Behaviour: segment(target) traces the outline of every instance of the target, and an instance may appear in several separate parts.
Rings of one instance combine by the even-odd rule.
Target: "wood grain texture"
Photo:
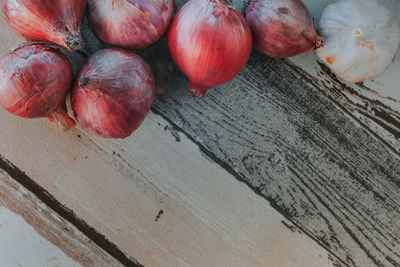
[[[392,112],[392,96],[393,78],[380,81],[380,92],[367,82],[364,86],[345,85],[330,73],[309,54],[287,61],[268,59],[255,52],[245,70],[231,82],[210,91],[205,99],[195,99],[186,92],[187,82],[180,73],[172,82],[167,101],[154,103],[153,109],[179,128],[200,145],[203,152],[226,168],[299,226],[351,266],[396,266],[400,265],[399,246],[399,161],[397,153],[395,133],[383,125],[390,121],[386,115]],[[247,197],[256,197],[243,189],[225,189],[235,184],[232,176],[225,176],[214,164],[206,165],[193,144],[184,138],[189,148],[174,143],[175,135],[166,141],[165,134],[159,127],[172,126],[153,114],[138,133],[128,140],[113,142],[96,139],[73,131],[79,137],[37,127],[37,122],[23,122],[0,113],[9,128],[0,132],[7,142],[0,146],[0,151],[80,216],[115,242],[130,255],[136,257],[144,264],[160,264],[162,260],[171,265],[197,264],[226,265],[232,264],[277,265],[295,265],[327,264],[325,256],[320,263],[314,253],[307,263],[300,255],[310,253],[301,251],[294,253],[290,244],[284,240],[283,255],[269,246],[282,239],[284,229],[271,227],[269,212],[254,210],[265,209],[265,202],[246,202]],[[350,94],[343,97],[344,93],[354,87],[373,104],[391,103],[388,109],[382,109],[381,119],[374,119],[376,112],[365,106],[357,107],[359,99]],[[86,29],[90,53],[104,46],[90,36],[90,32]],[[23,151],[39,151],[43,155],[36,160],[29,160],[29,153],[14,153],[13,146]],[[10,134],[15,131],[29,131],[38,142],[29,144],[29,137]],[[305,2],[313,5],[313,15],[326,5],[327,1],[313,1]],[[316,249],[310,244],[298,243],[297,247]],[[396,62],[391,71],[399,69]],[[54,167],[48,170],[44,162]],[[167,220],[160,229],[159,223]],[[279,233],[273,237],[270,231]],[[387,142],[395,149],[386,147]],[[396,8],[398,3],[390,1]],[[43,136],[51,140],[40,140]]]
[[[1,265],[6,266],[60,266],[60,265],[77,267],[82,266],[62,252],[58,247],[53,245],[35,231],[23,218],[4,207],[0,207],[0,249]],[[21,253],[22,250],[25,253]]]
[[[235,80],[210,91],[204,99],[193,98],[186,90],[187,82],[181,75],[172,82],[166,101],[156,101],[153,108],[168,118],[200,144],[211,154],[257,192],[265,196],[277,208],[350,265],[359,266],[379,265],[384,266],[400,264],[399,222],[400,218],[400,161],[397,155],[381,141],[374,137],[347,113],[339,108],[329,99],[323,96],[312,81],[307,81],[302,73],[283,60],[273,60],[254,53],[248,65]]]
[[[132,256],[145,266],[333,266],[328,253],[307,236],[298,231],[266,202],[212,161],[203,156],[195,145],[181,134],[179,143],[165,128],[168,124],[156,115],[150,115],[137,133],[126,141],[113,141],[92,139],[78,129],[65,133],[53,128],[48,128],[45,122],[20,120],[0,111],[0,117],[10,123],[10,128],[0,132],[8,144],[0,145],[1,152],[16,164],[23,167],[29,176],[40,184],[77,215],[116,244],[128,255]],[[23,130],[31,134],[12,135]],[[36,142],[28,142],[32,137]],[[38,160],[31,160],[32,155]]]
[[[95,138],[77,128],[64,133],[55,127],[48,127],[46,120],[29,120],[18,118],[1,109],[0,119],[3,123],[0,133],[3,141],[0,145],[1,155],[17,166],[65,206],[120,248],[129,257],[134,258],[146,266],[334,266],[339,262],[324,249],[280,215],[261,197],[256,195],[245,185],[239,182],[229,173],[199,151],[198,146],[177,131],[163,119],[151,112],[139,130],[127,140],[106,140]],[[5,48],[14,46],[18,39],[3,44]],[[1,32],[7,32],[4,23],[0,22]]]
[[[166,101],[156,101],[153,108],[180,128],[241,180],[245,181],[255,191],[265,196],[275,207],[348,264],[354,266],[400,266],[400,209],[400,182],[398,130],[398,73],[400,69],[400,60],[396,59],[384,76],[376,80],[354,85],[341,81],[311,53],[286,60],[269,59],[254,52],[249,63],[238,77],[229,83],[210,90],[204,99],[195,99],[187,91],[187,80],[180,75],[171,83]],[[322,11],[331,1],[305,0],[317,22]],[[398,1],[384,1],[395,14],[399,14],[400,5]]]
[[[50,209],[30,192],[16,182],[6,173],[0,169],[0,261],[2,266],[112,266],[122,266],[121,264],[97,246],[72,225]]]

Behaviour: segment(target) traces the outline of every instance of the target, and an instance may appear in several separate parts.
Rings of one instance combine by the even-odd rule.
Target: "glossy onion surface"
[[[43,41],[55,43],[70,50],[81,50],[83,46],[81,35],[81,24],[85,13],[86,5],[86,0],[2,0],[2,9],[8,24],[16,33],[28,40],[35,41]]]
[[[138,49],[146,47],[157,41],[165,32],[170,23],[174,7],[174,0],[89,0],[89,22],[92,30],[98,38],[107,43],[118,46],[127,48]]]
[[[249,5],[246,10],[245,15],[247,21],[253,33],[254,41],[254,45],[257,50],[263,54],[275,58],[282,58],[291,57],[303,53],[315,50],[323,45],[323,39],[317,35],[313,20],[308,10],[301,0],[251,0]]]
[[[197,96],[203,96],[208,89],[210,87],[224,83],[234,78],[242,70],[249,58],[252,46],[252,38],[250,29],[242,15],[224,2],[209,0],[191,0],[184,5],[172,22],[168,35],[168,42],[172,57],[181,70],[185,73],[189,80],[189,90]]]

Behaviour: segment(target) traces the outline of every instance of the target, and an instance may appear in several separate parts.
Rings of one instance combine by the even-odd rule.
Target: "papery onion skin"
[[[31,41],[44,41],[54,43],[64,47],[69,50],[83,50],[83,43],[81,35],[81,26],[86,7],[86,0],[2,0],[2,10],[9,26],[18,34],[24,38]]]
[[[323,39],[317,35],[313,20],[308,10],[301,0],[250,0],[248,7],[246,8],[245,17],[253,33],[254,43],[255,48],[263,54],[273,58],[283,58],[290,57],[315,50],[323,45]]]
[[[114,48],[101,50],[91,56],[88,60],[82,67],[77,76],[74,87],[71,101],[75,116],[78,122],[85,130],[94,135],[105,138],[125,138],[129,136],[139,127],[150,108],[154,97],[154,80],[149,66],[142,58],[130,52],[121,49]]]
[[[320,21],[319,25],[322,36],[326,39],[325,46],[317,50],[318,56],[336,73],[344,80],[349,82],[356,83],[375,78],[383,74],[387,68],[394,59],[400,43],[400,28],[395,16],[379,1],[373,0],[346,0],[329,5],[323,12]]]
[[[170,23],[175,6],[174,0],[89,0],[89,23],[92,30],[98,38],[106,43],[126,48],[139,49],[146,47],[156,42],[166,31]]]
[[[68,92],[72,84],[72,68],[70,63],[66,57],[61,53],[47,46],[41,45],[24,45],[0,60],[0,103],[7,111],[18,116],[26,118],[47,118],[51,121],[55,121],[60,128],[67,130],[74,126],[75,122],[69,117],[66,111],[66,100]]]
[[[184,5],[173,20],[168,35],[168,42],[172,57],[176,63],[189,79],[189,90],[196,95],[200,97],[204,96],[208,88],[224,83],[232,79],[239,74],[249,59],[252,47],[252,38],[250,29],[242,15],[237,11],[230,7],[224,2],[216,0],[191,0]]]

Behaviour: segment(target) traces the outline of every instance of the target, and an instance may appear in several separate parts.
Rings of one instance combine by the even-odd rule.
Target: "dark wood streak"
[[[121,264],[106,253],[100,248],[94,245],[92,241],[82,234],[75,228],[65,220],[60,217],[53,211],[42,205],[45,205],[31,193],[26,190],[21,190],[22,186],[2,171],[0,169],[0,206],[5,207],[16,214],[20,216],[39,234],[54,245],[61,249],[68,256],[83,266],[121,266]],[[2,258],[3,266],[4,263]]]
[[[351,115],[356,111],[381,126],[396,137],[400,137],[400,114],[378,101],[369,99],[344,84],[324,65],[320,65],[320,79],[312,77],[289,61],[269,59],[254,52],[249,63],[240,75],[229,83],[210,90],[204,99],[193,98],[187,91],[187,81],[180,72],[174,76],[165,101],[155,101],[152,110],[162,116],[200,146],[205,155],[218,163],[267,200],[287,218],[349,265],[354,266],[399,266],[400,262],[400,212],[400,174],[399,149],[394,147],[372,131],[364,123]],[[98,41],[86,26],[84,30],[89,54],[107,46]],[[382,96],[359,83],[360,88],[382,99],[393,100]],[[156,45],[138,54],[153,54],[152,49],[159,49]],[[361,105],[350,101],[349,95],[365,104]],[[178,1],[180,7],[186,1]],[[165,38],[160,44],[165,45]]]
[[[368,118],[374,121],[392,134],[398,139],[400,136],[400,113],[392,109],[379,101],[370,99],[360,94],[339,80],[335,74],[326,66],[323,63],[317,62],[321,68],[321,72],[324,76],[332,81],[332,85],[323,84],[323,86],[319,86],[326,94],[334,97],[336,101],[340,102],[341,105],[351,110],[356,110]],[[373,90],[361,84],[358,84],[359,87],[383,99],[387,99],[397,103],[397,101],[391,98],[382,96]],[[350,95],[365,104],[363,105],[357,104],[348,99],[345,93]],[[313,79],[319,84],[324,83],[322,80]],[[332,95],[332,91],[336,91],[334,95]]]
[[[109,254],[125,266],[140,267],[141,265],[134,259],[125,255],[116,245],[111,242],[103,235],[90,226],[84,221],[76,216],[74,212],[69,209],[56,200],[52,195],[19,169],[0,155],[0,168],[31,192],[39,199],[42,201],[50,208],[63,218],[71,223],[92,241]]]
[[[357,83],[357,86],[366,91],[367,91],[372,94],[376,96],[381,99],[385,99],[390,100],[396,103],[400,102],[399,101],[391,97],[385,96],[381,94],[380,94],[374,90],[367,87],[367,85],[366,87],[362,81],[361,83]]]
[[[387,146],[383,141],[375,136],[350,114],[353,109],[366,114],[393,133],[400,134],[400,115],[378,102],[358,97],[376,111],[374,116],[365,107],[357,106],[346,100],[344,90],[356,96],[357,92],[351,91],[341,85],[333,78],[326,82],[311,78],[285,60],[268,59],[255,52],[241,74],[231,82],[211,89],[203,99],[193,98],[187,90],[188,81],[180,74],[176,76],[169,89],[167,98],[163,101],[155,101],[152,109],[173,123],[206,151],[208,156],[214,159],[257,192],[270,201],[272,205],[309,235],[318,241],[347,264],[353,266],[400,266],[400,167],[400,160],[396,150]]]

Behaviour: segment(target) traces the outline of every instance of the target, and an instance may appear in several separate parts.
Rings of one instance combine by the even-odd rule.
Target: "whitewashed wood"
[[[217,166],[203,159],[195,146],[186,139],[187,145],[183,147],[174,143],[173,138],[165,139],[166,134],[162,129],[166,122],[155,116],[133,137],[123,142],[113,142],[88,138],[77,138],[78,132],[61,133],[54,129],[43,128],[44,123],[35,121],[25,121],[3,114],[4,129],[0,132],[5,141],[0,147],[2,154],[18,166],[81,217],[115,243],[129,255],[136,258],[143,264],[158,264],[164,262],[176,265],[187,263],[195,264],[222,265],[228,264],[289,265],[298,264],[322,266],[328,262],[322,253],[321,258],[317,257],[319,249],[303,235],[300,243],[292,243],[292,232],[289,236],[290,242],[283,238],[284,250],[282,254],[272,250],[268,241],[282,239],[284,228],[276,212],[266,206],[266,201],[256,196],[246,187],[238,184],[232,176],[228,175]],[[155,219],[160,210],[165,211],[155,223]],[[163,218],[167,221],[160,230],[159,225]],[[359,259],[357,255],[353,255],[355,261],[371,263]],[[15,132],[23,132],[28,134],[15,135]],[[8,39],[10,34],[2,31]],[[227,217],[234,221],[226,223]],[[167,216],[169,210],[173,215]],[[156,126],[159,121],[162,127]],[[232,188],[231,192],[225,188]]]
[[[1,264],[4,266],[55,266],[59,265],[70,266],[82,266],[69,257],[58,248],[41,236],[28,224],[24,221],[22,217],[14,213],[6,208],[0,207],[0,252]]]
[[[150,113],[143,125],[133,136],[123,141],[102,140],[87,136],[78,129],[67,132],[48,126],[44,120],[26,120],[14,117],[1,109],[0,119],[3,123],[0,132],[1,139],[0,146],[1,155],[17,166],[90,225],[113,242],[127,254],[147,266],[331,266],[338,262],[325,250],[289,223],[262,198],[254,194],[249,188],[212,161],[203,156],[196,145],[182,135],[177,143],[170,132],[163,129],[169,124],[157,115]],[[1,21],[0,33],[9,39],[3,39],[3,54],[19,40],[11,35]]]
[[[328,253],[300,231],[293,232],[281,222],[286,220],[269,206],[267,202],[211,161],[203,157],[196,146],[182,135],[179,144],[164,128],[167,122],[152,114],[147,118],[141,129],[128,140],[115,142],[96,140],[96,144],[77,130],[65,133],[53,128],[47,128],[45,123],[38,121],[24,121],[0,111],[0,119],[8,122],[8,131],[0,130],[0,136],[9,144],[0,146],[3,155],[25,170],[27,174],[44,187],[79,216],[130,255],[146,266],[329,266]],[[161,209],[164,213],[155,221]]]
[[[21,217],[5,208],[0,208],[0,235],[1,239],[0,246],[0,255],[3,266],[53,266],[62,264],[72,266],[82,266],[70,258],[57,247],[53,245],[41,236],[28,224]]]
[[[382,105],[393,100],[364,85],[349,85],[341,81],[324,66],[319,64],[313,53],[302,55],[304,62],[295,62],[297,58],[280,60],[266,57],[254,52],[244,70],[232,81],[209,90],[204,99],[194,99],[187,91],[187,79],[179,75],[171,81],[168,96],[163,102],[156,101],[153,108],[180,128],[216,160],[268,200],[279,210],[351,266],[398,266],[400,262],[400,228],[399,161],[398,146],[397,114],[391,107]],[[305,1],[316,17],[331,1],[311,1]],[[381,86],[386,88],[385,81],[389,84],[396,82],[396,76],[381,78]],[[399,9],[399,1],[386,1],[394,12]],[[396,62],[387,72],[400,72]]]
[[[141,129],[126,141],[93,140],[76,130],[64,133],[54,128],[47,127],[45,122],[36,120],[25,120],[14,117],[1,110],[0,118],[4,123],[0,133],[3,141],[0,147],[1,154],[18,166],[59,200],[125,251],[146,266],[241,266],[293,266],[293,264],[305,266],[325,266],[332,265],[327,252],[302,233],[291,231],[282,223],[285,219],[269,206],[267,202],[259,197],[217,165],[202,156],[195,145],[182,135],[180,144],[164,129],[168,123],[152,114],[148,117]],[[161,209],[164,213],[155,221]],[[16,41],[10,40],[9,48]]]
[[[121,264],[93,243],[72,225],[50,209],[30,192],[29,192],[2,170],[0,170],[0,266],[59,266],[121,266]]]
[[[400,192],[399,187],[400,161],[398,156],[380,140],[371,136],[370,132],[325,97],[296,70],[281,60],[272,60],[255,53],[246,67],[236,80],[210,91],[205,99],[194,99],[181,85],[187,82],[180,76],[171,83],[172,88],[179,88],[183,90],[170,90],[166,99],[162,102],[155,101],[154,109],[165,115],[201,145],[203,149],[227,168],[239,179],[244,181],[255,191],[261,194],[283,213],[351,265],[358,266],[395,266],[400,262],[399,247]]]

